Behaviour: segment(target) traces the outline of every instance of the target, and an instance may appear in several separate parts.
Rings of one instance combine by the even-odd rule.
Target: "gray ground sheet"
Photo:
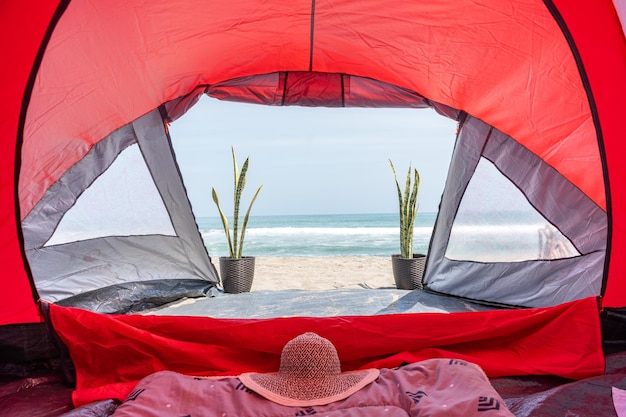
[[[451,297],[416,290],[412,291],[393,289],[350,289],[348,290],[325,290],[321,291],[299,290],[269,290],[235,294],[218,293],[212,292],[212,296],[185,299],[143,312],[143,314],[187,316],[202,316],[220,318],[261,318],[302,316],[313,317],[390,314],[428,312],[458,312],[488,310],[493,308]]]

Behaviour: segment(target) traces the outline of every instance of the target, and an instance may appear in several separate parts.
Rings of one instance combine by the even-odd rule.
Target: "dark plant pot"
[[[420,254],[413,254],[413,258],[403,258],[397,254],[392,256],[392,266],[395,284],[398,289],[412,290],[417,289],[423,289],[423,285],[422,281],[426,259],[426,255]]]
[[[253,257],[232,258],[228,257],[219,257],[220,267],[220,277],[224,291],[228,293],[241,293],[250,291],[253,282],[255,266],[255,258]]]

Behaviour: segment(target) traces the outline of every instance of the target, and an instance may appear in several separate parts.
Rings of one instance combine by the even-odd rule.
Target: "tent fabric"
[[[238,78],[215,84],[207,87],[206,94],[217,99],[278,106],[292,105],[307,106],[342,107],[400,107],[427,108],[431,106],[428,100],[412,91],[367,78],[352,76],[348,74],[327,73],[308,71],[289,71]]]
[[[28,99],[28,86],[33,84],[33,70],[42,44],[59,3],[52,1],[35,6],[28,14],[23,7],[35,5],[25,3],[19,4],[11,2],[4,3],[0,6],[2,23],[0,33],[4,39],[20,39],[4,49],[6,54],[1,67],[2,76],[0,92],[3,116],[0,120],[0,128],[3,138],[0,142],[2,149],[0,163],[1,178],[0,183],[0,198],[6,203],[2,205],[3,219],[0,228],[0,242],[2,263],[4,267],[2,281],[3,291],[12,295],[4,301],[0,317],[0,324],[12,324],[38,322],[41,318],[35,303],[36,298],[28,276],[28,271],[21,248],[19,223],[12,220],[19,216],[18,207],[9,201],[17,201],[16,178],[19,168],[16,164],[20,149],[24,114]]]
[[[626,15],[623,1],[572,2],[568,0],[464,0],[445,2],[404,2],[332,0],[297,2],[290,0],[220,2],[211,8],[202,0],[143,1],[29,0],[0,3],[0,32],[4,40],[0,100],[2,107],[0,153],[0,249],[4,299],[0,306],[0,337],[42,319],[37,307],[42,298],[58,299],[123,292],[138,278],[142,289],[162,286],[148,275],[109,264],[126,247],[133,252],[126,266],[136,265],[137,243],[149,252],[148,260],[170,272],[180,261],[186,265],[184,276],[211,285],[218,278],[197,232],[181,182],[172,196],[162,190],[179,180],[164,124],[182,116],[201,94],[269,105],[430,107],[462,123],[456,150],[468,144],[475,123],[495,134],[478,153],[450,170],[491,163],[572,246],[574,255],[501,264],[453,258],[447,246],[463,201],[449,193],[465,191],[476,179],[468,170],[454,189],[448,182],[427,271],[426,285],[458,296],[534,307],[488,312],[253,320],[107,315],[51,304],[52,324],[68,347],[78,375],[75,404],[111,397],[123,398],[136,381],[151,371],[165,369],[215,375],[276,368],[280,346],[305,328],[336,341],[350,368],[386,366],[454,353],[483,367],[491,376],[547,374],[579,379],[603,373],[599,311],[613,322],[604,336],[623,338],[626,303],[626,165],[620,160],[624,152],[622,100],[626,95],[626,39],[620,17]],[[52,245],[68,218],[56,211],[49,198],[70,196],[70,207],[105,170],[76,175],[96,154],[106,166],[120,158],[105,151],[127,146],[112,139],[115,134],[135,127],[142,153],[175,231],[146,236],[92,236],[86,240]],[[115,246],[102,266],[122,277],[109,280],[87,273],[75,286],[71,278],[59,285],[50,282],[85,264],[57,260],[47,264],[62,248],[87,255],[96,252],[97,242]],[[160,256],[176,245],[173,258]],[[90,180],[75,189],[73,180]],[[164,162],[168,169],[152,169]]]
[[[160,111],[157,109],[124,126],[102,140],[77,164],[58,180],[23,221],[24,243],[34,279],[41,297],[52,302],[108,286],[129,282],[152,281],[158,279],[201,279],[217,284],[219,279],[202,241],[178,170]],[[62,231],[61,224],[87,194],[86,190],[98,181],[103,181],[107,172],[111,171],[123,152],[128,152],[137,145],[136,156],[122,172],[122,179],[115,175],[101,196],[86,204],[85,211],[74,226],[67,230],[68,239],[51,244],[52,239]],[[105,230],[101,234],[82,236],[81,230],[88,230],[92,222]],[[127,204],[116,209],[110,200],[116,195]],[[135,185],[124,177],[145,178]],[[151,200],[145,191],[152,189],[154,196]],[[161,227],[155,213],[161,213]],[[102,221],[109,215],[110,222]]]
[[[208,86],[262,74],[300,73],[309,71],[352,75],[396,86],[476,117],[514,139],[559,172],[609,216],[605,279],[600,291],[606,308],[626,305],[624,285],[619,277],[626,266],[619,187],[625,176],[617,155],[621,154],[621,122],[617,103],[626,91],[623,30],[612,2],[574,5],[566,1],[456,2],[438,7],[425,3],[391,6],[372,0],[358,4],[342,1],[299,3],[276,1],[265,12],[246,2],[208,11],[198,3],[172,1],[165,5],[150,5],[138,1],[110,2],[105,6],[78,0],[68,2],[47,2],[45,7],[29,8],[29,26],[21,25],[21,7],[3,5],[4,36],[24,40],[6,47],[6,69],[2,101],[7,108],[3,131],[7,138],[5,197],[19,197],[19,207],[7,205],[5,218],[25,218],[51,185],[105,136],[172,99],[183,97],[199,85]],[[5,256],[13,301],[2,307],[0,324],[39,320],[35,305],[38,297],[22,253],[20,232],[12,222],[5,223]],[[280,36],[268,30],[270,23],[282,28]],[[19,171],[19,191],[14,186]],[[454,25],[440,24],[452,20]]]
[[[620,122],[619,98],[626,94],[626,81],[623,76],[626,71],[626,58],[625,54],[626,42],[620,21],[611,2],[576,4],[563,0],[553,2],[562,20],[567,26],[572,41],[576,46],[589,88],[589,93],[597,115],[594,121],[600,132],[600,142],[605,160],[606,183],[610,188],[609,195],[612,203],[607,208],[610,218],[610,255],[607,259],[607,273],[603,294],[603,307],[618,307],[626,305],[626,282],[618,277],[626,267],[626,241],[623,234],[626,229],[626,208],[620,185],[626,180],[626,168],[620,160],[623,152],[623,127]]]
[[[610,0],[593,7],[559,0],[550,2],[517,1],[512,8],[497,2],[446,5],[438,8],[425,4],[402,5],[400,9],[338,1],[297,4],[276,1],[270,11],[256,16],[252,4],[225,5],[219,12],[193,8],[193,4],[143,5],[138,15],[135,2],[102,6],[80,1],[61,2],[55,19],[53,6],[36,12],[41,27],[23,38],[33,43],[10,53],[25,60],[10,60],[13,72],[21,68],[21,83],[3,93],[13,92],[13,108],[12,131],[24,146],[20,150],[20,211],[10,211],[23,218],[67,167],[87,154],[92,145],[111,132],[173,98],[183,96],[200,84],[211,85],[231,79],[286,70],[353,74],[395,85],[475,116],[518,141],[547,162],[603,209],[606,205],[606,184],[619,184],[624,174],[618,160],[620,129],[615,98],[624,95],[624,38],[617,14]],[[27,309],[31,321],[37,317],[20,252],[19,233],[8,229],[14,261],[16,301],[3,317],[2,323],[16,322],[16,310]],[[606,258],[610,276],[620,276],[622,241],[620,207],[610,213],[610,249],[616,257]],[[603,288],[605,306],[620,307],[624,283],[606,278]],[[289,22],[280,38],[266,31],[268,20],[280,25],[287,16]],[[21,36],[25,31],[10,18],[4,30]],[[115,86],[116,100],[99,98],[107,89],[92,86]],[[14,6],[5,6],[7,19],[21,11]],[[250,19],[233,24],[229,16],[247,15]],[[265,52],[262,58],[251,59],[262,44]],[[541,40],[542,48],[534,49],[529,39]],[[155,32],[160,30],[169,34],[165,43]],[[101,41],[87,34],[108,33]],[[413,29],[418,24],[430,29],[422,32]],[[79,53],[84,60],[64,59]],[[142,65],[128,65],[128,56]],[[438,24],[453,19],[454,27]],[[422,56],[438,57],[426,63]],[[557,80],[553,77],[555,65],[559,68]],[[409,54],[397,55],[398,47]],[[50,27],[49,36],[44,38],[45,28]],[[34,59],[41,48],[41,61]],[[377,18],[367,18],[375,9]],[[599,29],[589,35],[589,26]],[[171,49],[179,55],[172,61]],[[26,72],[34,77],[29,85]],[[581,162],[589,169],[578,169]],[[483,38],[483,33],[498,35]]]
[[[597,300],[593,297],[553,307],[524,310],[501,310],[466,313],[448,313],[392,314],[383,316],[301,317],[258,319],[215,319],[207,317],[148,316],[142,315],[102,315],[80,309],[50,305],[49,312],[56,332],[68,349],[76,371],[77,386],[73,396],[75,406],[101,399],[116,398],[123,400],[137,381],[150,373],[167,369],[186,374],[207,376],[234,375],[244,372],[272,372],[278,369],[282,347],[289,340],[305,331],[312,331],[331,340],[336,347],[344,370],[390,367],[435,357],[454,357],[476,363],[491,377],[510,375],[557,375],[567,378],[578,379],[601,374],[604,368],[604,358],[600,345],[600,325],[597,313]]]
[[[607,214],[556,171],[509,137],[469,115],[463,123],[458,136],[427,260],[424,284],[431,290],[467,298],[512,305],[537,307],[551,305],[600,294],[603,281],[607,234]],[[466,209],[470,222],[464,224],[459,220],[464,201],[471,201],[468,184],[472,181],[479,181],[476,168],[482,158],[493,164],[495,172],[510,180],[513,191],[522,193],[530,208],[540,213],[539,220],[526,220],[518,202],[507,205],[498,193],[490,199],[495,187],[491,177],[476,186],[480,195],[474,198],[485,207],[469,205]],[[490,255],[507,248],[509,241],[496,241],[493,248],[485,244],[479,248],[481,241],[493,241],[497,237],[480,235],[486,230],[505,228],[508,232],[494,235],[510,240],[513,253],[522,249],[513,236],[529,233],[529,239],[536,245],[531,248],[531,260],[517,259],[513,262],[491,261],[473,258],[454,259],[449,254],[450,246],[456,243],[452,234],[459,223],[468,230],[457,239],[462,240],[460,246],[479,253],[486,252]],[[573,256],[546,257],[545,253],[555,248],[539,246],[549,243],[540,239],[546,224],[563,233],[562,239],[572,244],[576,251]],[[521,227],[515,228],[515,222],[519,218]],[[504,218],[498,223],[498,214]]]
[[[6,41],[0,92],[3,109],[0,194],[3,199],[0,252],[4,267],[2,281],[7,300],[0,304],[0,326],[41,321],[37,308],[40,297],[56,299],[99,287],[138,279],[126,269],[113,269],[122,279],[99,279],[90,273],[86,280],[48,285],[45,252],[60,254],[44,244],[63,218],[44,216],[46,232],[32,228],[28,221],[42,213],[48,197],[64,184],[74,168],[86,163],[117,131],[151,118],[150,126],[135,132],[151,143],[154,137],[168,138],[163,122],[181,116],[201,91],[223,99],[250,99],[273,105],[392,105],[429,106],[460,120],[478,121],[498,133],[499,144],[536,162],[529,170],[560,189],[552,206],[542,188],[530,194],[521,169],[514,170],[488,142],[479,160],[488,159],[527,195],[528,201],[569,240],[580,256],[533,263],[534,269],[510,262],[505,272],[492,275],[502,265],[472,266],[465,261],[444,285],[437,288],[438,272],[457,268],[445,259],[427,269],[427,285],[468,298],[535,306],[554,307],[443,315],[439,318],[413,315],[347,319],[276,319],[266,322],[247,322],[106,316],[53,305],[54,324],[65,339],[77,364],[80,402],[106,393],[98,387],[131,383],[143,372],[107,379],[114,359],[126,357],[111,347],[145,350],[149,370],[162,365],[160,347],[194,361],[208,358],[195,349],[207,340],[187,340],[209,322],[230,337],[216,348],[207,372],[231,372],[267,359],[263,350],[237,357],[237,337],[245,330],[271,344],[305,325],[334,334],[352,348],[354,340],[366,340],[372,350],[351,361],[351,366],[384,365],[448,352],[452,345],[496,375],[504,373],[549,373],[572,376],[602,372],[597,296],[603,308],[626,308],[626,223],[621,104],[626,92],[626,42],[616,7],[611,0],[583,3],[564,0],[463,0],[449,3],[324,0],[305,2],[274,0],[262,7],[254,0],[221,3],[209,8],[204,1],[172,0],[164,3],[124,0],[97,3],[81,0],[49,2],[4,2],[0,7],[0,32]],[[161,195],[169,213],[178,213],[186,222],[183,228],[173,215],[172,226],[183,243],[172,268],[186,255],[189,275],[213,283],[217,277],[194,227],[190,208],[173,206],[178,201],[187,202],[183,194]],[[97,239],[116,246],[108,258],[117,258],[115,251],[139,242],[164,264],[169,261],[156,254],[173,236],[166,233],[149,243],[144,237],[99,236],[84,242],[89,255]],[[97,341],[99,332],[134,342],[119,347],[113,338],[101,357],[104,365],[87,363],[81,343]],[[155,183],[170,184],[158,174],[177,172],[172,150],[143,153],[148,166],[160,165],[162,155],[170,155],[168,171],[151,170]],[[501,276],[529,278],[532,284],[519,295],[488,280]],[[408,347],[394,341],[410,342],[446,331],[440,346]],[[485,358],[485,352],[516,340],[523,344]],[[88,385],[84,369],[100,372],[105,380]],[[443,208],[440,221],[451,218],[459,206]],[[138,334],[153,342],[172,337],[174,342],[161,345],[132,338]],[[57,261],[52,265],[80,269],[84,264]],[[81,253],[77,244],[64,242],[62,247]],[[464,145],[466,131],[459,134],[457,146]],[[504,325],[489,333],[492,320]],[[437,226],[444,236],[453,229]],[[559,212],[570,204],[577,210]],[[144,322],[150,329],[132,327]],[[447,253],[441,245],[438,259]],[[66,277],[60,269],[54,279]],[[531,191],[538,180],[529,180]],[[469,282],[483,275],[483,281]]]
[[[327,1],[312,4],[277,0],[268,11],[260,12],[255,2],[222,5],[218,11],[175,1],[151,7],[139,0],[142,14],[135,13],[139,4],[123,1],[97,5],[82,1],[72,1],[56,27],[41,65],[29,107],[25,128],[20,195],[22,215],[26,215],[51,184],[105,135],[172,98],[182,96],[199,84],[211,84],[238,77],[282,70],[345,73],[368,77],[416,91],[433,100],[470,113],[517,139],[583,189],[602,208],[606,204],[598,144],[584,140],[595,129],[576,62],[560,28],[542,2],[515,2],[515,13],[510,13],[509,5],[491,0],[481,7],[469,1],[438,9],[421,2],[397,9],[381,6],[377,0],[360,3]],[[100,100],[93,85],[116,85],[117,101]],[[271,23],[283,29],[280,37],[267,30]],[[126,65],[130,50],[141,65]],[[414,21],[431,29],[423,32],[413,30]],[[583,176],[577,166],[581,160],[590,168]],[[54,58],[82,54],[81,61]],[[438,57],[427,64],[417,53]],[[439,22],[454,18],[456,30]],[[107,33],[100,40],[85,35],[89,33]],[[558,78],[549,76],[556,64],[560,69]],[[235,25],[229,16],[247,16]],[[542,48],[534,49],[533,39],[542,39]],[[166,83],[174,75],[182,79],[175,84]],[[404,56],[395,55],[398,48],[406,51]],[[311,34],[311,13],[316,17]],[[151,74],[147,82],[143,74],[144,69]],[[518,117],[506,117],[512,109]],[[63,158],[58,157],[58,149],[63,149]],[[497,53],[498,59],[484,59]],[[166,43],[160,33],[168,33]],[[167,50],[178,55],[173,60]],[[564,151],[571,157],[559,158]],[[551,110],[559,106],[558,115]],[[532,100],[526,99],[530,90]]]

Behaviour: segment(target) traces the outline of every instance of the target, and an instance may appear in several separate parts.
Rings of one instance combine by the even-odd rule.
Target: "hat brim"
[[[379,369],[361,370],[344,372],[338,375],[320,378],[291,378],[275,373],[245,373],[239,376],[240,381],[247,387],[267,399],[278,404],[289,406],[307,406],[324,405],[347,398],[375,380],[379,375]]]

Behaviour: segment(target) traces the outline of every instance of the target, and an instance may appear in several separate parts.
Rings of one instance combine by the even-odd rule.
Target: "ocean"
[[[250,216],[244,240],[243,254],[248,256],[267,257],[330,257],[359,256],[389,256],[400,252],[399,241],[399,214],[355,214]],[[208,250],[212,257],[229,256],[225,233],[219,217],[198,217],[197,222],[203,239]],[[426,253],[437,213],[418,213],[414,230],[414,253]]]

